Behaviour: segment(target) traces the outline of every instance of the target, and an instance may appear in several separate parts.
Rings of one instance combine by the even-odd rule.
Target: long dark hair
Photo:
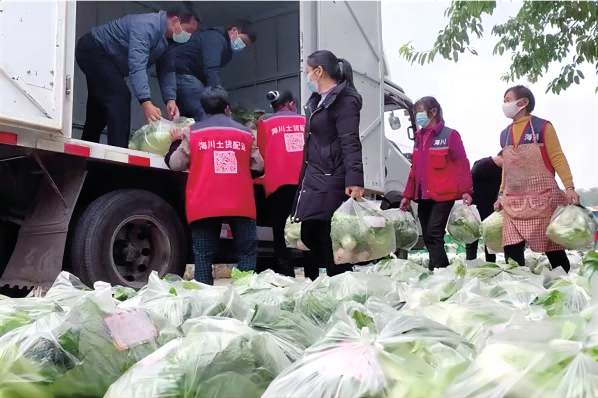
[[[351,64],[346,60],[342,58],[338,58],[331,52],[327,50],[318,50],[307,57],[307,64],[313,68],[322,67],[328,74],[332,78],[337,81],[338,84],[346,81],[349,85],[354,86],[353,75]]]
[[[291,91],[286,90],[282,92],[276,91],[271,91],[267,94],[267,98],[270,102],[273,110],[276,112],[284,105],[289,104],[294,101]]]

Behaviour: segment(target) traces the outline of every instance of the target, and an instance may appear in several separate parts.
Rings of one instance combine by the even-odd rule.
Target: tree
[[[573,58],[548,85],[546,92],[551,91],[558,94],[574,83],[579,84],[585,75],[576,67],[583,63],[595,63],[598,75],[598,48],[597,35],[598,1],[524,1],[519,13],[505,23],[493,26],[492,33],[500,38],[492,53],[502,55],[506,51],[512,51],[510,70],[500,78],[505,82],[514,81],[526,75],[529,82],[534,83],[547,72],[550,64],[568,59],[573,51]],[[402,46],[399,51],[402,56],[412,63],[416,62],[423,65],[434,61],[436,55],[457,62],[459,54],[467,49],[477,55],[474,51],[468,48],[470,34],[474,34],[479,38],[483,36],[482,19],[483,14],[491,15],[496,7],[496,2],[468,1],[454,1],[444,14],[449,18],[448,25],[441,31],[432,49],[425,51],[417,51],[410,42]],[[556,33],[545,33],[550,30]]]

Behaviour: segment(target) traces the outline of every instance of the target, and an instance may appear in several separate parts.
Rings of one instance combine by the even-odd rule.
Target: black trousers
[[[570,263],[565,251],[566,250],[558,250],[545,253],[553,269],[561,266],[568,273],[570,269]],[[504,249],[505,256],[507,256],[517,262],[521,267],[525,266],[525,259],[524,255],[525,247],[525,242],[523,241],[517,244],[505,246]]]
[[[341,274],[347,271],[352,271],[352,265],[348,264],[335,265],[334,260],[332,246],[332,241],[330,236],[331,226],[331,221],[317,220],[307,220],[302,222],[301,227],[301,241],[311,250],[303,253],[307,256],[304,262],[305,276],[313,280],[319,277],[319,268],[325,268],[328,276],[332,276]]]
[[[466,259],[469,260],[473,260],[477,259],[478,249],[478,245],[479,241],[475,241],[475,242],[466,245]],[[484,249],[485,253],[485,260],[486,262],[495,263],[496,261],[496,256],[497,255],[488,253],[486,246]]]
[[[102,132],[107,125],[108,145],[126,148],[128,144],[131,120],[131,93],[120,70],[105,51],[97,44],[91,33],[86,33],[77,43],[75,55],[78,65],[86,76],[88,93],[86,109],[86,118],[82,136],[82,140],[98,143]]]
[[[431,270],[435,268],[443,268],[448,267],[449,263],[444,244],[444,239],[446,232],[446,226],[451,211],[454,205],[455,201],[443,201],[439,202],[432,200],[418,200],[418,214],[422,229],[424,242],[429,253],[429,260],[430,258],[429,269]]]
[[[284,230],[287,219],[290,215],[297,190],[297,185],[284,185],[279,188],[267,198],[267,205],[270,224],[273,230],[273,238],[276,267],[275,272],[288,276],[294,277],[294,269],[291,263],[291,256],[290,249],[286,247],[286,242],[284,236]]]

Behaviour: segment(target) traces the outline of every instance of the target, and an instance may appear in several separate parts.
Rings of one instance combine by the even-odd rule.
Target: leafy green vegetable
[[[255,274],[254,273],[254,271],[240,271],[240,270],[236,268],[232,268],[234,269],[231,272],[231,279],[232,277],[233,281],[237,281],[247,276]]]
[[[397,209],[389,209],[384,211],[383,212],[385,217],[392,222],[395,230],[396,246],[398,249],[409,250],[419,241],[419,234],[416,222],[410,212]]]
[[[483,221],[481,225],[481,232],[484,243],[489,249],[497,253],[502,252],[503,250],[502,237],[503,239],[503,211],[495,212]]]
[[[153,121],[143,126],[133,134],[129,142],[129,149],[139,150],[165,156],[168,152],[169,148],[171,144],[170,129],[174,127],[182,128],[190,126],[195,123],[194,119],[184,118],[179,118],[172,121],[162,118],[156,121]]]
[[[10,331],[32,323],[37,320],[42,318],[49,314],[54,312],[58,313],[62,312],[62,308],[53,301],[45,298],[23,298],[19,299],[9,299],[3,300],[0,306],[0,337]]]
[[[469,244],[478,240],[481,236],[480,229],[481,223],[481,219],[476,207],[474,206],[457,205],[452,211],[449,217],[447,228],[448,231],[453,238],[459,242],[465,244]]]
[[[555,212],[547,229],[546,236],[552,241],[569,249],[578,250],[585,250],[593,244],[597,228],[596,222],[591,211],[587,209],[577,206],[559,206]]]

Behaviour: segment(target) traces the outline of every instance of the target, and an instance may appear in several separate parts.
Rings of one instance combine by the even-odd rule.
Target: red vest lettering
[[[190,132],[190,165],[186,191],[186,209],[188,222],[211,217],[241,216],[256,219],[256,211],[252,179],[250,169],[250,152],[252,147],[253,139],[249,133],[235,128],[219,127],[212,127]]]
[[[264,186],[267,197],[283,185],[298,185],[303,159],[304,137],[306,120],[304,116],[288,111],[283,111],[259,120],[258,125],[258,146],[264,159]]]
[[[449,141],[453,130],[445,126],[440,131],[434,138],[434,141],[428,152],[427,172],[426,172],[428,180],[427,187],[430,198],[436,201],[442,201],[455,200],[460,198],[458,186],[458,182],[456,166],[450,158],[449,153]],[[419,156],[419,136],[416,136],[415,143],[415,149],[412,156],[412,163],[417,166],[417,160]]]

